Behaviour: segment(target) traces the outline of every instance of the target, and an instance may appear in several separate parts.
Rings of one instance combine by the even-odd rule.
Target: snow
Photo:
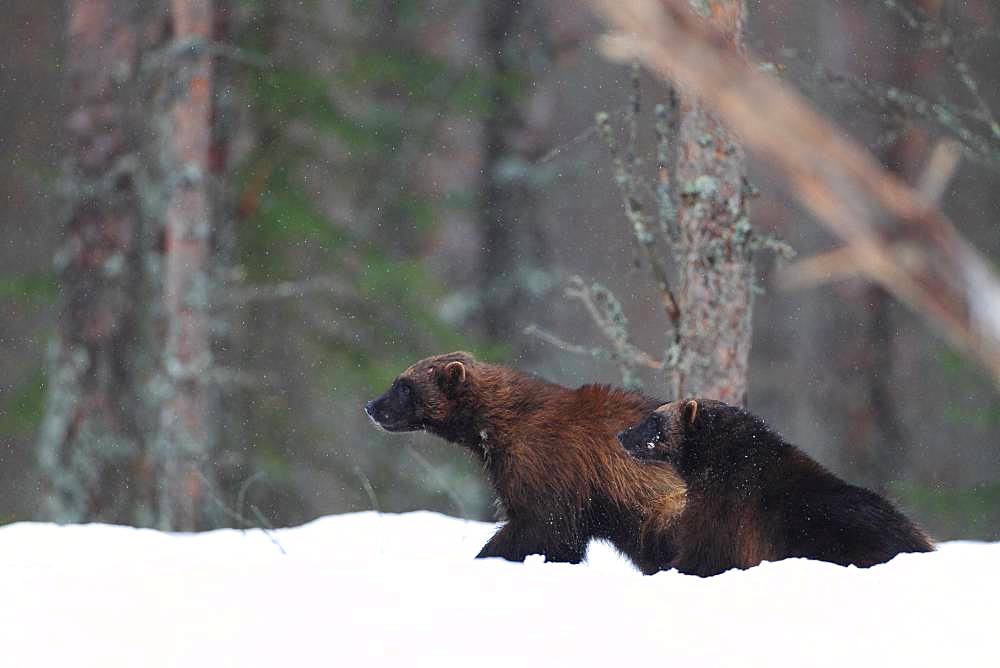
[[[22,523],[0,528],[0,660],[4,666],[224,666],[470,665],[623,666],[633,661],[666,666],[942,666],[996,663],[1000,654],[997,611],[1000,604],[1000,543],[947,542],[937,553],[904,555],[867,571],[796,558],[705,579],[669,572],[643,577],[609,547],[595,542],[585,565],[549,564],[535,556],[523,564],[472,559],[495,527],[419,511],[401,515],[365,513],[327,517],[301,527],[270,532],[223,530],[189,536],[115,526]]]

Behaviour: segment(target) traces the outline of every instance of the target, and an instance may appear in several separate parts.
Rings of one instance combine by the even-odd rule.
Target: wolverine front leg
[[[579,563],[583,560],[588,541],[566,531],[559,531],[546,524],[538,525],[509,521],[490,539],[477,556],[477,558],[499,557],[511,561],[523,561],[530,554],[542,554],[548,562]]]

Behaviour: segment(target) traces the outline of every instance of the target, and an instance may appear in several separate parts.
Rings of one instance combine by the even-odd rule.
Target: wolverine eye
[[[403,384],[404,385],[400,385],[399,390],[404,397],[408,396],[410,395],[412,391],[409,385]]]

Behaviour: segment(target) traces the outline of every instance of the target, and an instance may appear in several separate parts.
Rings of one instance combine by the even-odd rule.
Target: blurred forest
[[[570,0],[471,2],[452,0],[153,0],[8,0],[3,20],[0,210],[6,240],[0,247],[0,520],[95,520],[181,528],[291,525],[330,513],[429,509],[480,520],[493,517],[492,500],[476,464],[455,448],[422,433],[390,437],[374,429],[360,408],[414,359],[460,348],[564,383],[623,382],[620,364],[599,354],[576,354],[536,333],[554,333],[586,352],[606,345],[606,337],[566,286],[599,284],[618,297],[634,345],[669,357],[661,298],[641,267],[612,157],[594,117],[636,123],[636,149],[646,167],[657,164],[657,102],[670,103],[671,91],[653,77],[638,76],[644,105],[631,117],[632,70],[605,60],[594,46],[602,26],[581,3]],[[856,277],[796,290],[780,286],[782,259],[762,252],[752,266],[753,308],[747,405],[838,474],[890,494],[938,538],[1000,539],[1000,394],[993,379],[880,287]],[[916,182],[937,138],[951,137],[963,147],[963,161],[940,202],[963,235],[996,265],[1000,248],[1000,8],[987,0],[761,0],[748,2],[747,49],[907,182]],[[750,154],[751,223],[807,258],[836,244]],[[202,500],[201,510],[149,492],[142,480],[171,480]],[[624,379],[670,399],[673,385],[656,369],[635,368]],[[104,370],[89,380],[80,375],[78,345]],[[193,142],[206,150],[196,173],[183,153]],[[188,253],[188,264],[170,264],[176,252]]]

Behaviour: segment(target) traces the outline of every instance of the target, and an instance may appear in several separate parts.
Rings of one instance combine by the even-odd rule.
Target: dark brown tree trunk
[[[897,412],[892,383],[894,342],[892,298],[880,285],[868,285],[862,295],[866,302],[865,344],[867,351],[860,379],[864,386],[860,398],[865,403],[857,409],[863,420],[863,427],[854,435],[856,439],[844,451],[851,456],[850,464],[855,479],[867,481],[870,486],[882,492],[887,492],[890,484],[898,475],[907,455],[907,443],[904,429]]]
[[[847,379],[853,377],[862,386],[855,394],[852,413],[856,418],[849,442],[842,452],[853,477],[882,492],[886,492],[906,461],[908,448],[905,430],[897,410],[895,393],[893,389],[893,359],[897,335],[891,295],[880,285],[870,283],[859,290],[862,304],[853,306],[863,311],[857,316],[864,328],[862,362],[841,371]],[[877,78],[903,90],[913,90],[917,83],[917,54],[908,51],[905,34],[897,21],[875,27],[883,43],[891,47],[871,54],[874,59],[881,51],[886,60],[874,65],[885,70]],[[915,182],[919,174],[913,146],[920,138],[920,129],[909,127],[900,117],[888,116],[883,119],[880,136],[891,138],[878,153],[883,164],[906,181]],[[864,50],[865,44],[858,44],[857,49]],[[842,347],[851,342],[839,342]]]
[[[105,0],[69,0],[68,70],[70,107],[67,122],[69,162],[66,177],[69,210],[65,239],[56,259],[62,293],[62,309],[50,356],[47,405],[40,433],[39,452],[42,475],[49,490],[49,516],[60,522],[84,521],[135,522],[145,516],[139,490],[133,483],[142,455],[141,427],[137,421],[139,394],[136,359],[138,330],[137,293],[142,283],[138,250],[139,204],[134,177],[136,166],[136,133],[127,116],[134,103],[139,15],[134,4]]]
[[[527,91],[526,80],[532,76],[532,66],[548,58],[541,31],[545,30],[543,7],[527,0],[498,0],[484,4],[483,51],[490,60],[488,98],[490,109],[483,125],[483,180],[481,199],[483,228],[481,285],[484,329],[490,339],[508,343],[516,339],[517,315],[525,300],[524,274],[533,267],[544,264],[547,245],[535,215],[538,192],[537,172],[532,163],[542,155],[544,132],[537,125],[548,121],[537,114],[530,119],[524,109],[533,93]]]
[[[209,179],[212,170],[213,66],[209,47],[213,40],[214,9],[212,0],[170,0],[170,19],[177,60],[170,63],[160,95],[164,125],[161,141],[166,198],[162,267],[164,340],[162,355],[158,435],[156,445],[158,497],[158,526],[169,530],[195,530],[207,526],[206,512],[214,496],[215,483],[210,461],[215,437],[209,412],[213,360],[209,323],[210,269],[213,225]]]
[[[678,299],[682,316],[680,328],[680,358],[675,376],[676,396],[704,396],[740,405],[746,404],[754,276],[749,242],[751,234],[746,197],[746,163],[744,150],[737,137],[697,99],[682,92],[677,169],[682,257],[682,279]],[[746,13],[745,0],[701,0],[691,3],[694,9],[723,33],[738,48],[742,48]]]

